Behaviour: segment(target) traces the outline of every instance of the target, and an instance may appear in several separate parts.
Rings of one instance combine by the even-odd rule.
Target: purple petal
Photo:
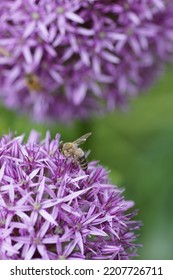
[[[31,35],[32,32],[33,34],[33,30],[34,31],[36,26],[35,22],[30,22],[27,26],[23,34],[23,38],[25,38],[25,39]]]
[[[40,215],[42,215],[46,220],[55,225],[57,225],[57,223],[49,213],[42,209],[39,211]]]
[[[33,60],[33,59],[30,48],[28,46],[24,46],[23,49],[23,54],[25,59],[28,64],[32,64]]]
[[[78,15],[72,12],[67,12],[65,15],[67,18],[77,23],[82,23],[80,24],[84,23],[84,20]]]
[[[31,245],[25,257],[25,260],[31,260],[36,250],[36,246],[35,245]]]

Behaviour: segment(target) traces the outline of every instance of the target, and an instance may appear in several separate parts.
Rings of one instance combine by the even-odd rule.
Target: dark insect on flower
[[[67,158],[71,158],[78,163],[82,170],[86,171],[88,167],[88,166],[85,155],[84,151],[80,148],[77,147],[82,144],[83,144],[92,133],[87,133],[79,138],[73,142],[68,142],[66,143],[60,142],[59,151]]]
[[[38,121],[55,120],[66,122],[72,121],[77,118],[84,119],[113,110],[119,107],[126,110],[130,98],[134,98],[139,93],[149,87],[153,81],[161,72],[165,63],[173,61],[173,0],[119,0],[115,1],[111,0],[41,0],[37,1],[33,0],[0,0],[0,98],[6,106],[29,114]],[[27,73],[32,73],[34,81],[28,83],[24,78]]]
[[[26,85],[30,91],[39,91],[43,90],[43,87],[38,77],[35,75],[31,73],[25,75],[25,79]]]

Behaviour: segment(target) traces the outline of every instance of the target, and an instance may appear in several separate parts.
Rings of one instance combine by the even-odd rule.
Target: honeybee
[[[25,75],[25,82],[28,89],[32,91],[41,91],[43,88],[41,83],[38,77],[39,76],[34,75],[36,74],[29,73]]]
[[[87,161],[86,160],[84,151],[80,148],[78,148],[78,145],[83,144],[92,133],[91,132],[82,136],[73,142],[68,142],[66,143],[60,142],[59,148],[59,152],[63,154],[66,158],[73,158],[78,164],[81,168],[82,170],[86,171],[88,167]]]

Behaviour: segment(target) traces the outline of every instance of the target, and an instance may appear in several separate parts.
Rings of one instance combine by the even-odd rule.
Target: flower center
[[[75,229],[79,231],[81,230],[82,226],[82,224],[81,223],[77,223],[75,226]]]
[[[60,255],[58,259],[61,260],[66,260],[66,256],[62,255]]]
[[[105,38],[105,32],[101,31],[100,33],[99,31],[99,36],[101,39]]]
[[[37,237],[33,239],[33,243],[36,244],[40,244],[41,242],[40,238],[38,237]]]
[[[124,4],[124,9],[127,10],[129,9],[129,4],[127,3]]]
[[[57,226],[56,227],[54,231],[55,234],[63,234],[64,233],[64,229],[60,226],[59,225]]]
[[[37,12],[33,12],[32,14],[32,18],[35,20],[38,20],[40,17],[38,13]]]
[[[41,205],[38,203],[34,203],[34,210],[36,210],[36,211],[40,209]]]
[[[64,12],[64,8],[60,6],[58,7],[57,8],[57,12],[58,14],[62,14]]]
[[[132,35],[134,31],[132,27],[129,27],[127,30],[127,34],[128,36]]]

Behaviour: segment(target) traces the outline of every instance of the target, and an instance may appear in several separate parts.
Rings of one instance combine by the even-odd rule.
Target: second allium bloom
[[[133,206],[133,202],[124,200],[121,190],[110,183],[107,172],[103,167],[94,162],[89,163],[88,169],[86,173],[74,162],[71,159],[67,160],[63,155],[59,153],[59,135],[52,141],[48,132],[46,138],[40,143],[38,133],[32,131],[27,143],[23,143],[23,135],[18,137],[12,137],[12,135],[5,135],[0,140],[0,259],[48,259],[52,260],[63,259],[128,259],[136,255],[136,250],[138,246],[134,243],[136,239],[135,231],[139,229],[140,223],[132,219],[136,213],[128,210]]]
[[[173,50],[173,8],[172,1],[154,0],[121,0],[117,1],[105,0],[38,0],[1,0],[0,11],[0,69],[1,75],[0,80],[1,96],[7,106],[20,109],[21,111],[28,112],[38,120],[51,119],[67,121],[77,117],[87,118],[91,113],[113,109],[117,106],[124,106],[130,96],[134,96],[148,85],[166,60],[170,60]]]

